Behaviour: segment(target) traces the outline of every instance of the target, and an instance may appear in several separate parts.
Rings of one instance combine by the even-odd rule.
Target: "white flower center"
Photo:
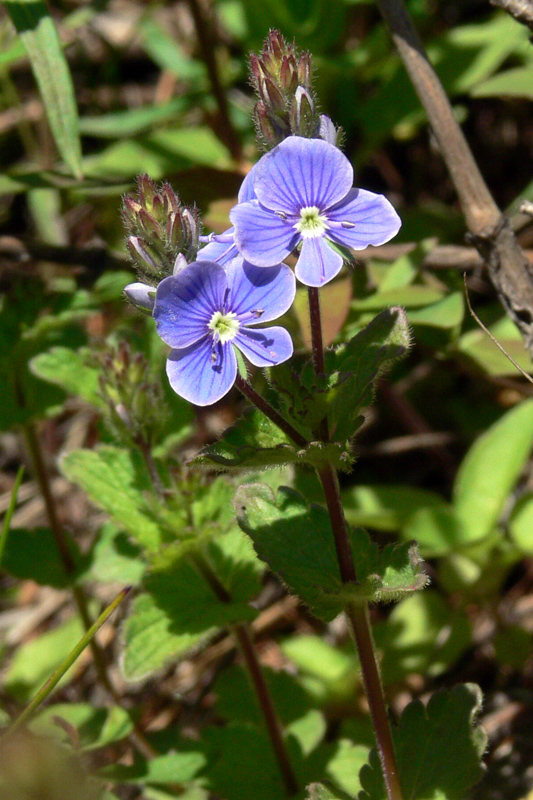
[[[239,330],[240,326],[237,316],[234,312],[228,312],[224,314],[219,311],[214,312],[207,327],[214,333],[215,340],[219,341],[223,344],[234,339]]]
[[[315,205],[301,209],[300,214],[300,218],[294,226],[303,238],[313,238],[322,236],[328,227],[326,217],[320,214],[319,210]]]

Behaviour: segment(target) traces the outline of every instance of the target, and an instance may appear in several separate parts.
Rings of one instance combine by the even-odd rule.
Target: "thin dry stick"
[[[493,342],[513,365],[529,382],[533,384],[533,378],[524,370],[520,366],[516,361],[505,349],[498,341],[480,319],[474,311],[470,299],[466,279],[466,274],[462,277],[464,278],[465,294],[469,311],[476,322]]]
[[[402,0],[376,0],[381,12],[391,31],[395,43],[428,117],[434,134],[455,186],[473,243],[487,264],[491,279],[507,312],[521,331],[530,354],[533,354],[533,272],[515,237],[508,219],[501,214],[484,181],[461,129],[455,119],[450,102],[436,73],[431,65]]]

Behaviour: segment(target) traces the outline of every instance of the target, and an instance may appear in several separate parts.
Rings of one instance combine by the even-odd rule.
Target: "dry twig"
[[[461,129],[454,117],[451,105],[444,89],[427,56],[402,0],[377,0],[378,6],[392,33],[394,41],[424,108],[456,189],[470,234],[469,238],[487,264],[491,279],[507,312],[521,331],[530,354],[533,354],[533,270],[515,238],[509,219],[502,214],[493,199],[480,172]]]

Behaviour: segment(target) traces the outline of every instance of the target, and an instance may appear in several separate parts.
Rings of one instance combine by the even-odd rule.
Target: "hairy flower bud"
[[[133,260],[143,282],[156,285],[167,276],[172,274],[178,254],[182,253],[189,262],[195,260],[198,249],[201,224],[197,209],[183,206],[178,196],[167,182],[159,188],[146,174],[137,178],[137,197],[125,196],[123,200],[122,213],[123,221],[128,234],[127,245]]]
[[[251,55],[250,60],[250,78],[258,99],[254,112],[254,119],[260,145],[266,150],[270,150],[290,135],[298,135],[308,138],[317,138],[320,124],[315,95],[312,86],[312,69],[311,58],[308,53],[300,53],[294,44],[289,44],[278,31],[272,30],[267,37],[260,55]]]

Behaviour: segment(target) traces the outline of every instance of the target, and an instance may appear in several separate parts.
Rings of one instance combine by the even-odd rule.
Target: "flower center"
[[[224,314],[219,311],[214,312],[207,327],[213,332],[215,340],[223,344],[234,339],[239,330],[240,326],[237,316],[234,312],[228,312]]]
[[[326,217],[320,214],[319,210],[315,205],[301,209],[300,214],[300,218],[294,226],[303,238],[313,238],[322,236],[328,227],[328,221]]]

